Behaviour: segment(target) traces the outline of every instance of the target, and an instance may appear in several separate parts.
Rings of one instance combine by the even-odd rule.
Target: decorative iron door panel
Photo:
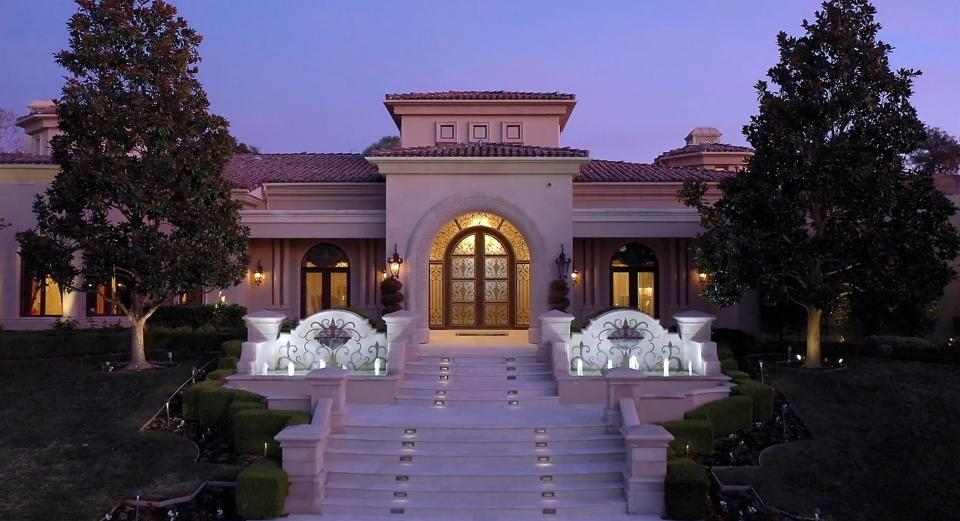
[[[448,316],[447,326],[459,328],[513,328],[514,260],[509,245],[501,236],[482,229],[473,229],[452,241],[446,258]]]

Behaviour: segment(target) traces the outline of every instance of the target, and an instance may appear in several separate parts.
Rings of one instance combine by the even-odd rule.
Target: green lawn
[[[779,385],[813,434],[813,439],[779,446],[767,452],[763,459],[763,477],[758,488],[766,501],[793,512],[809,513],[817,506],[833,520],[960,520],[960,366],[864,358],[851,360],[849,370],[818,374],[789,370],[770,364],[769,378]]]
[[[97,520],[120,499],[132,497],[136,489],[141,488],[148,498],[162,498],[189,493],[203,480],[232,474],[232,469],[194,462],[195,449],[192,443],[174,435],[162,433],[140,433],[136,430],[163,404],[167,395],[189,376],[193,361],[185,361],[177,368],[139,373],[100,373],[95,370],[103,357],[66,360],[36,361],[0,361],[0,491],[0,519],[21,520]]]

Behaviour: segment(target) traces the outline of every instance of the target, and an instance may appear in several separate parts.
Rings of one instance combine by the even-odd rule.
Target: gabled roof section
[[[574,182],[587,183],[621,182],[632,183],[657,182],[682,182],[691,181],[718,182],[736,175],[736,172],[684,167],[669,167],[660,165],[603,160],[592,160],[581,167],[580,174],[574,178]]]
[[[239,154],[234,156],[224,168],[223,178],[236,187],[251,190],[265,183],[370,183],[383,182],[383,178],[379,173],[377,167],[365,160],[361,154],[339,153],[296,153],[292,154]]]
[[[36,155],[24,153],[6,153],[0,152],[0,165],[9,164],[55,164],[51,156],[47,155]]]
[[[718,143],[701,143],[697,144],[689,144],[682,147],[666,151],[655,158],[655,163],[665,158],[674,157],[692,154],[707,153],[732,153],[753,154],[755,150],[749,147]]]
[[[378,157],[502,157],[506,158],[527,157],[554,157],[584,158],[589,157],[589,151],[585,150],[566,147],[546,147],[489,143],[471,143],[445,146],[433,146],[398,148],[373,151],[373,156]]]
[[[495,90],[497,91],[454,91],[432,92],[415,92],[386,94],[386,101],[459,101],[522,100],[556,101],[554,100],[573,101],[577,98],[573,94],[554,92],[540,92]]]

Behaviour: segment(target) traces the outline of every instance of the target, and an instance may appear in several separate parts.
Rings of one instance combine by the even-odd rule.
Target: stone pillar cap
[[[546,312],[542,314],[537,317],[541,320],[557,322],[569,322],[574,320],[574,316],[558,310],[554,309]]]
[[[248,314],[243,317],[243,321],[264,322],[275,321],[277,320],[282,321],[286,319],[286,315],[284,314],[266,310],[263,310]]]
[[[682,312],[673,315],[674,319],[678,321],[699,321],[714,320],[717,318],[715,316],[701,311],[693,310],[690,310]]]

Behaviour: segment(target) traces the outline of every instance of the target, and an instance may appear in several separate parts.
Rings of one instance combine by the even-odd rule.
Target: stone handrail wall
[[[627,454],[627,466],[624,475],[624,486],[629,514],[662,516],[665,512],[662,496],[662,485],[666,477],[667,447],[673,436],[661,426],[642,422],[639,417],[633,399],[624,398],[618,401],[623,424],[619,431],[623,437]]]
[[[285,505],[285,514],[316,514],[321,512],[323,500],[325,496],[326,474],[324,470],[324,453],[328,439],[333,429],[333,418],[332,411],[334,400],[326,398],[318,400],[313,410],[313,418],[310,424],[290,426],[282,430],[275,438],[280,443],[282,450],[282,466],[289,478],[289,491]]]

